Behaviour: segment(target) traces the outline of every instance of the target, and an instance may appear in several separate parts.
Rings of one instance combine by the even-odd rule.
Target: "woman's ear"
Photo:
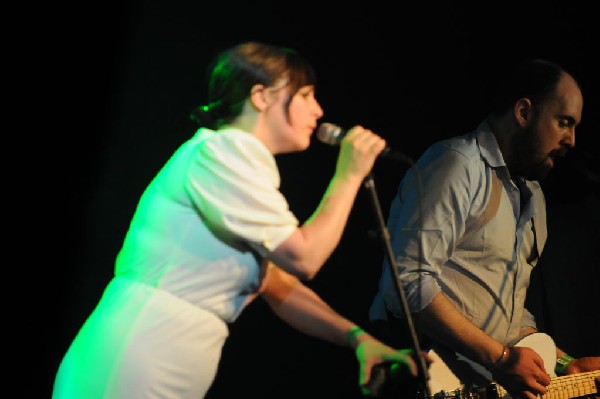
[[[265,95],[265,86],[261,84],[256,84],[252,87],[250,97],[250,101],[254,109],[260,112],[264,111],[267,107],[267,103]]]
[[[517,122],[519,126],[523,127],[527,125],[530,119],[531,114],[532,110],[532,103],[530,99],[526,98],[521,98],[515,103],[514,110],[514,115]]]

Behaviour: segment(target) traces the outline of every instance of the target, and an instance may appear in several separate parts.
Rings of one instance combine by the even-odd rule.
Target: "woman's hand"
[[[408,349],[396,350],[388,346],[377,340],[368,334],[365,333],[357,338],[357,344],[355,351],[359,364],[359,384],[361,392],[364,396],[372,396],[376,393],[371,390],[375,389],[372,383],[373,373],[375,366],[386,363],[393,363],[399,366],[395,369],[394,378],[394,383],[408,382],[418,375],[418,367],[416,362],[413,357],[415,351]],[[425,352],[423,355],[427,363],[430,364],[431,360]]]

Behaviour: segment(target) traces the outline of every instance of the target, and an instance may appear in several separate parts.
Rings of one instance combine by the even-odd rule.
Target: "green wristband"
[[[557,376],[563,376],[567,367],[574,358],[566,354],[564,354],[557,359],[555,368],[555,372]]]
[[[350,346],[354,347],[355,346],[356,338],[365,332],[363,329],[356,325],[352,327],[347,331],[345,336],[346,340]]]

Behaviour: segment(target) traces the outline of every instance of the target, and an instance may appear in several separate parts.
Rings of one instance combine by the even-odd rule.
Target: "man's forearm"
[[[502,354],[504,349],[504,345],[488,335],[460,313],[444,294],[438,293],[433,299],[431,303],[420,312],[420,320],[423,324],[424,328],[424,333],[435,342],[444,343],[445,346],[461,353],[472,360],[485,366],[491,366]]]

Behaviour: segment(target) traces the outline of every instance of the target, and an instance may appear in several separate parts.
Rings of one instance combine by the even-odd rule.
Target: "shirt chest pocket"
[[[512,263],[515,257],[516,233],[516,225],[513,212],[509,202],[502,202],[498,208],[498,212],[493,217],[489,219],[485,225],[470,233],[469,240],[472,246],[478,247],[478,257],[477,262],[482,268],[487,269],[503,270],[505,267],[498,268],[499,265],[508,265]]]
[[[498,187],[494,187],[491,197],[482,213],[468,223],[455,252],[457,257],[466,257],[465,262],[479,264],[483,269],[498,270],[498,265],[506,265],[511,263],[514,259],[516,240],[516,222],[512,205],[505,192]]]

